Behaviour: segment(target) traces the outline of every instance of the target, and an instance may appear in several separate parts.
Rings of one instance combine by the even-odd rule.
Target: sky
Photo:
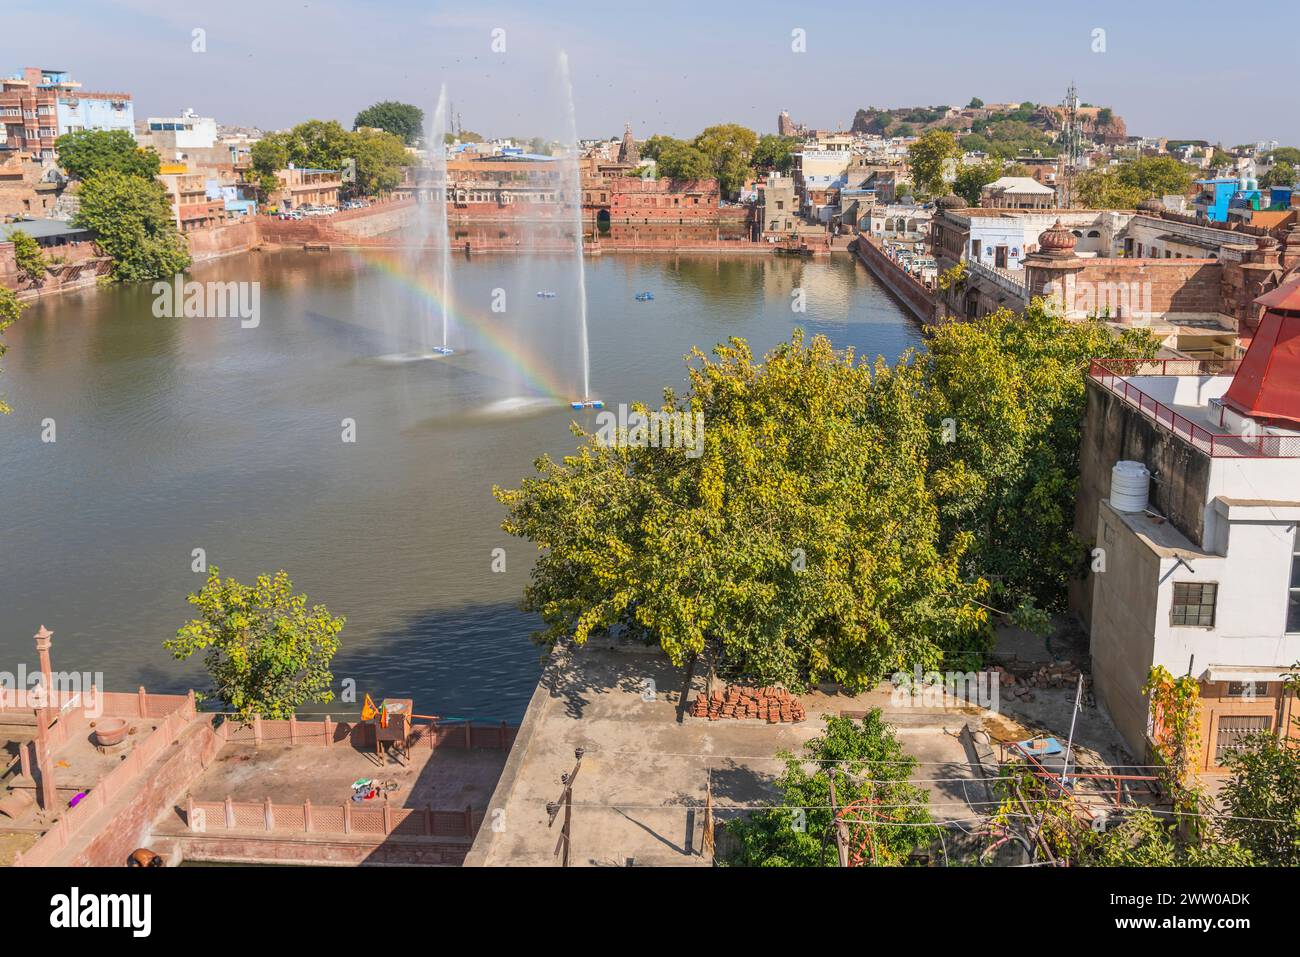
[[[582,137],[616,136],[628,122],[639,139],[658,132],[685,138],[714,123],[734,122],[773,133],[780,109],[811,128],[847,128],[859,106],[964,105],[970,100],[1059,103],[1073,80],[1082,101],[1111,108],[1125,119],[1130,133],[1236,144],[1267,139],[1300,146],[1300,102],[1294,72],[1300,53],[1300,3],[1271,0],[1236,6],[1190,0],[1100,0],[1087,4],[985,4],[970,2],[805,4],[759,0],[657,0],[653,4],[535,0],[531,2],[392,0],[4,0],[0,17],[0,75],[29,66],[67,70],[89,90],[131,92],[138,117],[176,114],[188,106],[225,124],[283,128],[310,118],[350,121],[366,105],[390,98],[414,103],[431,112],[443,82],[464,128],[492,136],[567,138],[568,98],[557,67],[561,49],[570,59],[577,132]]]

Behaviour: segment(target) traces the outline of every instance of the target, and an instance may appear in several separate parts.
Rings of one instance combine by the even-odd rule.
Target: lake
[[[452,261],[451,357],[429,361],[400,361],[441,329],[435,265],[385,253],[279,251],[234,257],[195,267],[190,280],[258,283],[258,324],[245,329],[238,318],[157,318],[149,284],[72,292],[31,305],[9,331],[0,389],[15,410],[0,421],[4,506],[0,521],[0,672],[35,666],[32,635],[42,623],[52,631],[55,670],[99,671],[108,689],[178,691],[204,681],[200,662],[175,662],[160,644],[191,616],[185,599],[205,578],[192,570],[194,549],[242,582],[283,567],[299,589],[347,619],[333,673],[373,696],[414,697],[421,712],[486,720],[519,719],[540,671],[539,650],[528,639],[537,621],[517,609],[533,558],[530,544],[504,535],[492,485],[515,486],[541,453],[563,454],[575,447],[566,400],[580,392],[575,267],[571,256],[483,256]],[[921,339],[918,327],[865,268],[847,255],[813,260],[757,255],[607,254],[586,260],[591,391],[610,407],[639,400],[656,406],[666,385],[685,391],[684,353],[741,335],[760,353],[787,338],[797,325],[870,356],[896,357]],[[492,571],[492,552],[505,548],[506,571]],[[55,442],[42,442],[43,421],[53,419]],[[355,422],[355,442],[343,442],[344,420]],[[802,290],[806,312],[792,310],[795,289]],[[333,713],[357,710],[336,701]]]

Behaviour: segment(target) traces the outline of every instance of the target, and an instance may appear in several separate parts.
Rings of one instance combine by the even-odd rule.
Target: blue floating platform
[[[596,399],[589,399],[587,400],[575,400],[570,403],[571,409],[576,410],[597,410],[605,408],[602,400]]]
[[[454,350],[448,347],[434,347],[429,351],[433,354],[443,356],[453,355]]]
[[[555,298],[557,294],[552,291],[538,291],[536,294],[537,297],[542,298]]]
[[[653,301],[654,297],[652,293],[648,291],[636,294],[634,298],[638,301]]]

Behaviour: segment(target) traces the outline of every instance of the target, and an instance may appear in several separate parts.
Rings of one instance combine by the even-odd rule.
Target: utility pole
[[[828,766],[827,770],[830,792],[830,804],[834,829],[834,834],[837,847],[838,865],[845,868],[849,866],[848,854],[847,825],[839,816],[835,786],[835,777],[836,769],[832,766]]]
[[[562,850],[561,867],[569,867],[571,841],[571,816],[573,784],[577,777],[585,750],[579,747],[575,752],[576,762],[572,771],[561,775],[563,790],[558,801],[548,803],[548,828],[553,825],[560,809],[560,801],[564,804],[564,820],[554,853],[559,856]]]

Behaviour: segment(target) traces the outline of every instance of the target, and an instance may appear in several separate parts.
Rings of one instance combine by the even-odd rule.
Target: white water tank
[[[1110,504],[1118,511],[1128,513],[1139,513],[1144,511],[1148,505],[1149,493],[1150,471],[1140,462],[1123,460],[1116,463],[1112,470]]]

